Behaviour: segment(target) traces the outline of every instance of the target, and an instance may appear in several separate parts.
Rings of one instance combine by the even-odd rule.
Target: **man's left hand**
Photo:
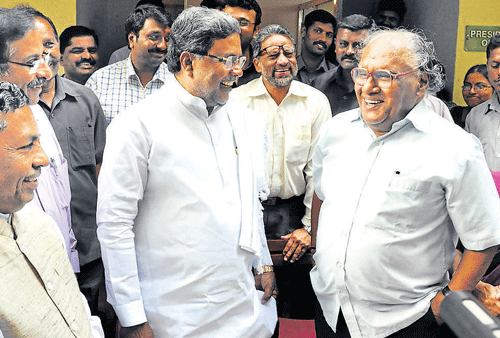
[[[283,236],[280,238],[288,240],[288,241],[283,251],[284,259],[285,261],[289,261],[292,263],[301,258],[303,255],[309,248],[311,244],[311,235],[304,229],[298,229],[285,236]]]
[[[264,294],[262,298],[262,304],[265,304],[272,297],[277,298],[278,292],[274,272],[266,272],[261,275],[255,275],[255,285],[258,290],[264,291]]]

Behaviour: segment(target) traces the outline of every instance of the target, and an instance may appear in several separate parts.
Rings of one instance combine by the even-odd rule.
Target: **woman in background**
[[[462,95],[467,105],[466,107],[456,106],[450,109],[451,114],[455,123],[461,127],[464,128],[467,115],[473,107],[491,98],[493,91],[493,89],[487,77],[487,68],[485,64],[479,64],[470,68],[465,75],[465,76],[462,88]]]

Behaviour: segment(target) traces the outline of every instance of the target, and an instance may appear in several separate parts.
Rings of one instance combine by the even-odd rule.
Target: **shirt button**
[[[70,327],[72,331],[76,331],[79,330],[79,327],[76,322],[73,322]]]
[[[48,291],[52,291],[53,289],[53,285],[50,281],[46,283],[46,286]]]
[[[337,262],[337,266],[340,267],[342,266],[341,262]]]
[[[347,98],[347,96],[343,96],[343,99],[346,100]]]

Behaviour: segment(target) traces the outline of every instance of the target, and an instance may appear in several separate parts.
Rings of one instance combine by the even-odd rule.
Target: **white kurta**
[[[252,169],[252,150],[256,143],[263,145],[264,133],[253,128],[256,124],[242,122],[246,114],[230,104],[217,108],[209,117],[204,101],[191,95],[173,78],[159,91],[117,117],[108,128],[107,142],[99,180],[99,192],[97,216],[98,230],[106,272],[106,281],[109,298],[123,326],[132,326],[147,320],[156,337],[271,337],[276,321],[276,311],[274,299],[264,306],[260,302],[262,294],[255,289],[251,267],[254,260],[261,260],[258,264],[271,264],[264,235],[257,189],[259,176]],[[242,226],[242,213],[246,220],[252,220],[250,228]],[[242,169],[242,158],[250,165]],[[253,181],[254,190],[246,184]],[[264,316],[266,308],[271,315]]]

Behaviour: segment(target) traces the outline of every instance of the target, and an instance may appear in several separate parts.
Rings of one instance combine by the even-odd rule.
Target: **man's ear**
[[[259,58],[254,58],[253,61],[254,66],[256,70],[258,73],[262,73],[262,66],[261,62]]]
[[[429,77],[427,73],[426,72],[422,72],[419,77],[419,86],[417,91],[417,95],[423,97],[427,91],[428,86],[429,82]]]
[[[256,35],[260,30],[261,26],[259,25],[257,26],[255,26],[253,34],[253,37],[257,36]]]
[[[304,38],[305,38],[306,34],[306,27],[302,27],[301,30],[301,37]]]
[[[128,42],[129,47],[131,50],[131,46],[134,41],[135,43],[136,37],[137,36],[133,33],[129,33],[127,40]]]
[[[181,69],[182,70],[190,74],[192,74],[193,70],[192,59],[193,58],[192,54],[186,51],[183,51],[179,57]]]

